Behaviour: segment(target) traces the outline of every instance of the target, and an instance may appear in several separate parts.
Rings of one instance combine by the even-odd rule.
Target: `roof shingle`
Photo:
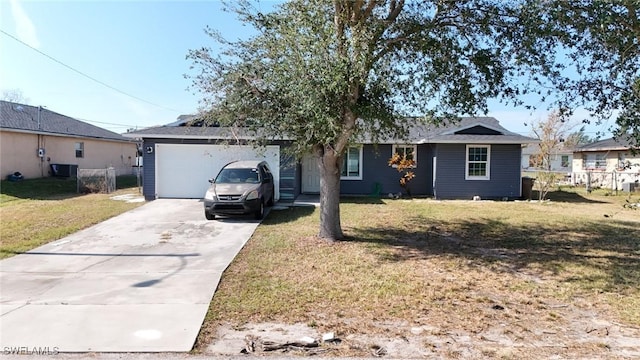
[[[575,152],[601,151],[620,150],[628,150],[632,148],[631,143],[629,137],[623,138],[610,138],[599,141],[582,146],[575,150]]]
[[[535,143],[539,141],[508,131],[499,124],[498,120],[492,117],[463,117],[457,122],[443,126],[417,124],[412,126],[406,139],[384,139],[379,141],[383,143],[414,143],[418,144],[429,143],[506,143],[514,144]],[[123,135],[127,137],[146,138],[181,138],[204,139],[251,139],[247,131],[225,127],[198,127],[184,126],[185,120],[179,120],[170,124],[138,130]],[[456,131],[475,128],[479,126],[492,130],[492,132],[464,134],[455,134]],[[355,141],[362,143],[372,143],[369,136],[365,135]],[[488,133],[497,133],[492,136]],[[277,140],[287,140],[283,138]]]
[[[122,141],[131,141],[117,133],[107,130],[43,108],[0,100],[0,129],[5,130],[11,130],[29,132],[44,134],[50,134]]]

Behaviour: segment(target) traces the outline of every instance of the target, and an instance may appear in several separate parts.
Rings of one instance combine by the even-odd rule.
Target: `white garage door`
[[[207,179],[214,178],[222,167],[231,161],[242,160],[263,159],[267,161],[274,176],[276,193],[275,198],[279,200],[279,184],[280,154],[279,146],[268,146],[264,148],[255,148],[248,146],[231,145],[227,146],[222,145],[176,144],[155,144],[155,180],[156,196],[160,198],[203,198],[209,184]]]

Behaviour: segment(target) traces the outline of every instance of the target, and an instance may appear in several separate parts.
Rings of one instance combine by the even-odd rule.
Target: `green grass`
[[[50,178],[30,179],[17,182],[12,182],[4,180],[0,181],[0,206],[5,206],[9,203],[17,201],[26,200],[44,199],[65,198],[77,196],[76,189],[76,179],[70,178],[58,178],[48,177]]]
[[[590,306],[611,316],[621,323],[640,324],[640,212],[621,207],[629,197],[585,193],[580,189],[565,189],[548,194],[552,201],[540,202],[437,201],[426,199],[399,200],[369,199],[345,200],[341,205],[342,226],[349,240],[332,243],[317,238],[319,213],[316,209],[299,207],[271,212],[225,273],[212,302],[198,341],[198,349],[202,350],[214,337],[218,324],[229,323],[239,326],[248,322],[312,323],[321,331],[333,331],[340,334],[383,332],[378,324],[406,322],[413,324],[430,323],[445,332],[463,331],[477,333],[490,324],[512,321],[554,330],[566,321],[550,304],[572,304],[577,307]],[[490,307],[501,303],[511,309],[500,318]]]
[[[111,196],[130,193],[137,194],[136,179],[132,176],[118,177],[116,182],[118,190],[111,194],[94,194],[82,195],[76,193],[76,179],[45,178],[39,179],[31,179],[18,182],[1,181],[0,186],[0,217],[2,224],[0,231],[0,258],[5,258],[34,248],[41,245],[60,238],[134,208],[142,204],[111,200]]]

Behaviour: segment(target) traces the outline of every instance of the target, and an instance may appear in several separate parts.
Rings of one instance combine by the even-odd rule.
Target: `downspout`
[[[39,133],[41,129],[41,114],[42,106],[38,106],[37,121],[38,140],[38,149],[44,148],[44,141],[43,137],[44,136]],[[41,156],[40,159],[41,177],[44,177],[44,156]]]

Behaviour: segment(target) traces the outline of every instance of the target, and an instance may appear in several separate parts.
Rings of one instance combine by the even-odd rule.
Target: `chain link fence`
[[[77,189],[78,193],[110,193],[116,190],[116,172],[114,168],[108,168],[106,169],[78,169],[77,174]]]
[[[571,175],[571,181],[573,185],[580,186],[584,186],[588,189],[594,189],[598,188],[614,190],[622,190],[625,183],[640,183],[640,171],[622,171],[618,172],[616,171],[612,172],[598,171],[584,171],[582,172],[573,172]]]

